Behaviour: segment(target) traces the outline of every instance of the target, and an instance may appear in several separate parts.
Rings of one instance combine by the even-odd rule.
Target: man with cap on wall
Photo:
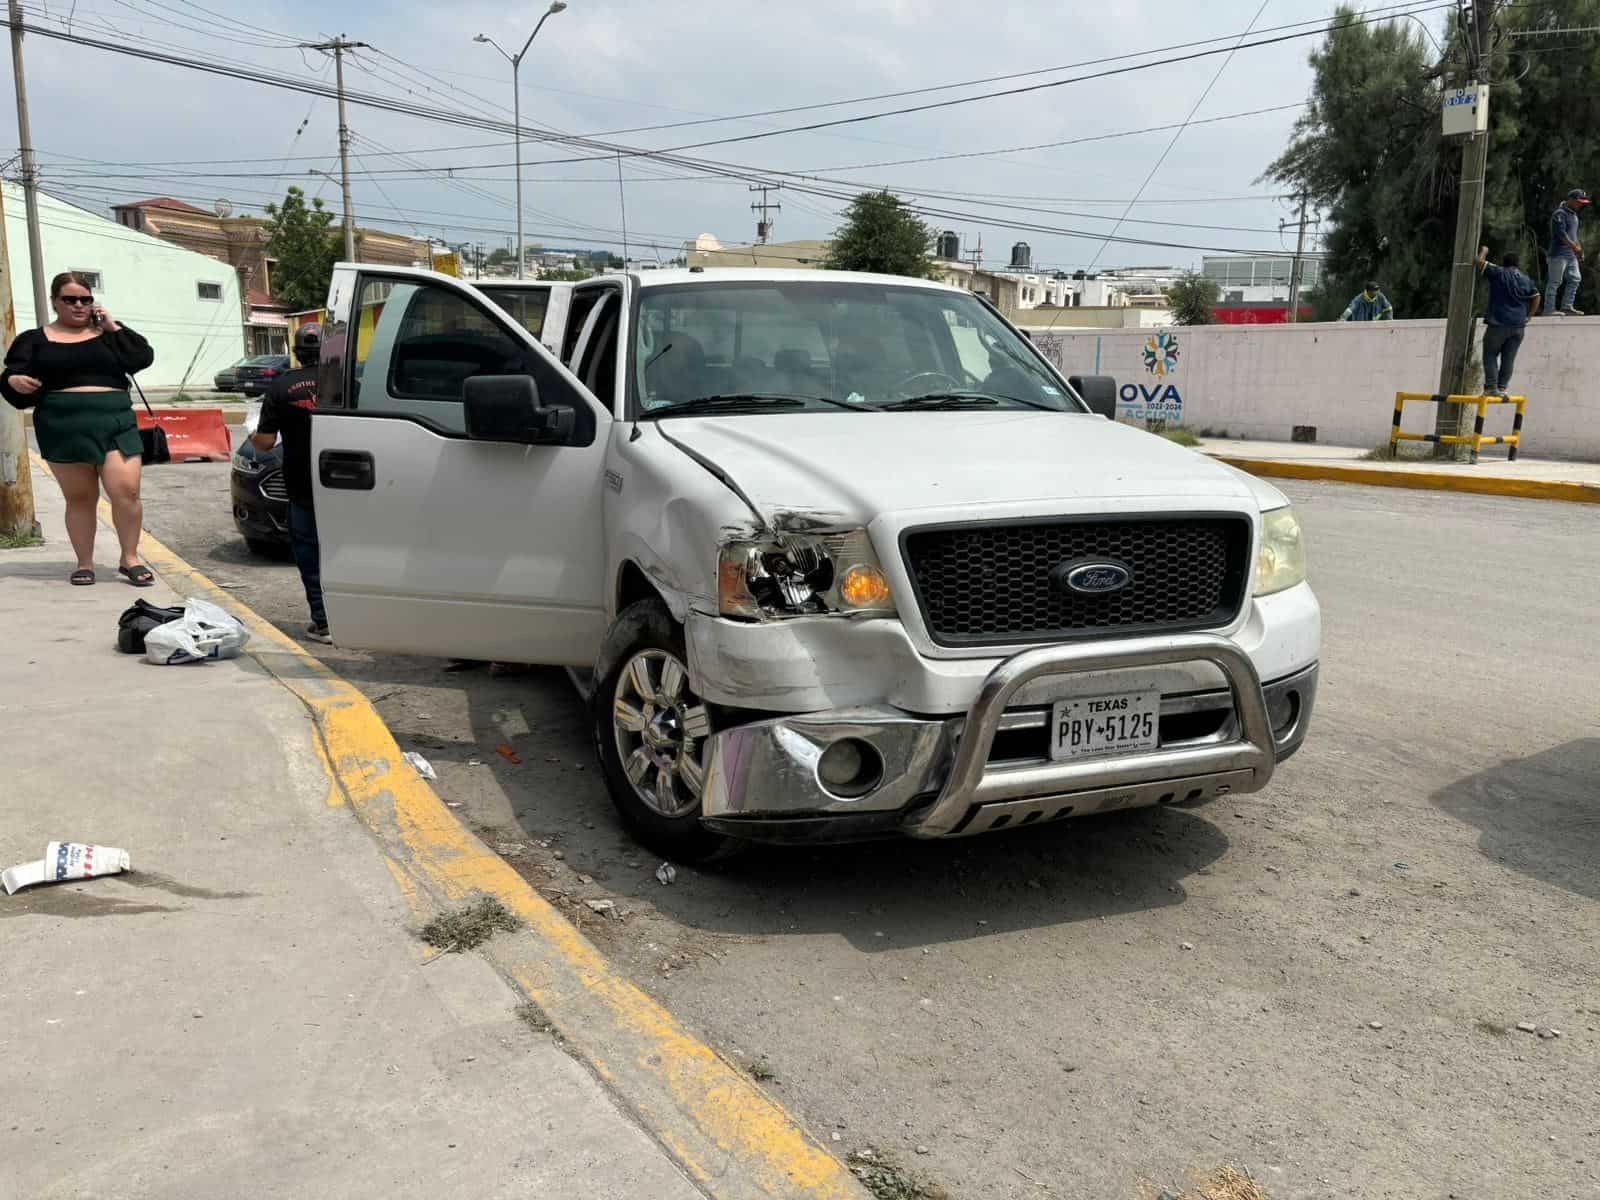
[[[1380,290],[1377,282],[1370,281],[1365,284],[1364,291],[1356,296],[1347,307],[1339,320],[1345,321],[1377,321],[1393,319],[1394,312],[1391,302]]]
[[[1544,297],[1544,308],[1548,315],[1578,316],[1582,313],[1573,306],[1581,279],[1582,246],[1578,239],[1579,213],[1592,202],[1583,189],[1573,189],[1553,213],[1551,221],[1551,239],[1548,254],[1548,275]],[[1557,306],[1558,290],[1561,302]]]

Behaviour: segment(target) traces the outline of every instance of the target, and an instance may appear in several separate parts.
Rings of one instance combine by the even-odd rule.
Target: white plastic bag
[[[203,600],[190,599],[185,602],[183,617],[155,628],[146,637],[146,661],[160,665],[175,665],[217,659],[237,658],[250,637],[248,632],[240,622],[218,606]]]

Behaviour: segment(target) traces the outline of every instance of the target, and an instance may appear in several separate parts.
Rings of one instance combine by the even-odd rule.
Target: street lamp
[[[546,20],[551,16],[564,11],[567,7],[565,0],[554,0],[542,15],[520,51],[514,56],[509,54],[493,39],[481,33],[474,37],[473,41],[491,45],[511,63],[513,77],[515,141],[516,207],[517,279],[524,278],[525,250],[523,235],[523,213],[521,163],[520,92],[518,84],[518,73],[520,64]]]

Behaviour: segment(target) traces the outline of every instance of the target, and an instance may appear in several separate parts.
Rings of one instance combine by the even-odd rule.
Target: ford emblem
[[[1120,591],[1132,581],[1132,571],[1122,563],[1106,560],[1071,562],[1060,564],[1050,572],[1051,581],[1057,590],[1086,595],[1103,595]]]

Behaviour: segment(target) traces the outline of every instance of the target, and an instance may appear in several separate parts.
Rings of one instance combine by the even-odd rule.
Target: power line
[[[1263,0],[1239,42],[1229,50],[1215,73],[1162,153],[1153,165],[1112,230],[1114,235],[1126,220],[1134,205],[1149,185],[1177,144],[1183,133],[1187,129],[1233,59],[1239,46],[1266,10],[1272,0]],[[1110,240],[1109,234],[1107,241],[1103,243],[1092,261],[1091,267],[1098,262]]]

